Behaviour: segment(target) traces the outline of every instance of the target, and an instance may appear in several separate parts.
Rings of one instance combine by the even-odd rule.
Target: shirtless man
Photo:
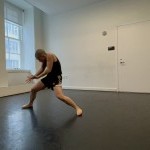
[[[38,49],[35,54],[36,59],[40,62],[41,62],[41,67],[37,72],[35,75],[28,76],[26,82],[29,83],[34,79],[38,79],[42,77],[44,77],[34,85],[31,89],[30,95],[30,99],[29,103],[22,106],[23,109],[33,108],[33,103],[36,97],[37,92],[46,88],[51,88],[54,92],[57,98],[61,100],[70,106],[72,106],[76,111],[77,116],[81,116],[82,114],[82,109],[70,98],[64,95],[63,92],[61,84],[62,82],[62,76],[61,65],[58,59],[55,55],[51,53],[47,53],[42,49]]]

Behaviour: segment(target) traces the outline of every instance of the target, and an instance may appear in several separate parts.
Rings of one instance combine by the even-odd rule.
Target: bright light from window
[[[6,68],[9,69],[20,69],[21,67],[21,56],[22,40],[22,26],[20,26],[20,25],[7,20],[5,20],[5,39],[6,55]]]

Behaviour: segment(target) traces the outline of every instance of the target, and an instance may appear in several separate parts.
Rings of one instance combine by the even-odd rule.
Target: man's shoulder
[[[54,54],[50,52],[47,52],[47,57],[52,57]]]
[[[54,58],[54,54],[50,52],[47,52],[47,61],[55,59]]]

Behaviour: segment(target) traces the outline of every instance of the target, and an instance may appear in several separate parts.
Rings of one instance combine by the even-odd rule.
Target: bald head
[[[40,57],[45,55],[47,53],[42,49],[37,49],[35,53],[35,57],[38,59]]]
[[[47,53],[42,49],[37,49],[35,53],[35,55],[36,59],[40,61],[40,62],[44,62],[46,59]]]

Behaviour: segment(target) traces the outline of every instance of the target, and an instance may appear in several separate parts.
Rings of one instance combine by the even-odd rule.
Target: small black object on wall
[[[108,48],[108,52],[109,51],[115,50],[115,46],[109,46]]]

